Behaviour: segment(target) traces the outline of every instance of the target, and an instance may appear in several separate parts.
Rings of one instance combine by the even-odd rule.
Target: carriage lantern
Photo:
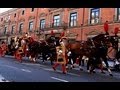
[[[104,24],[104,29],[107,34],[108,31],[108,22],[107,20]]]
[[[117,34],[119,30],[119,28],[117,26],[114,30],[114,34]]]

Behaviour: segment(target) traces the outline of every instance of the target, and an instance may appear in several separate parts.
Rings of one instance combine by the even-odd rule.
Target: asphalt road
[[[53,71],[49,62],[46,62],[44,65],[43,63],[39,61],[39,63],[32,63],[27,60],[25,60],[21,63],[20,63],[12,57],[7,57],[7,56],[3,58],[1,56],[0,59],[0,82],[120,82],[120,73],[118,73],[114,72],[113,74],[114,76],[112,77],[107,74],[107,71],[106,74],[101,74],[98,69],[97,72],[98,73],[92,74],[88,74],[86,70],[82,71],[79,71],[78,68],[72,69],[74,70],[69,70],[67,74],[63,74],[60,72],[62,72],[60,68],[60,65],[57,70],[58,71]]]

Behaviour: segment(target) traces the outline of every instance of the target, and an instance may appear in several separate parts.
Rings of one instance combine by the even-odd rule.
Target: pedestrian
[[[71,70],[73,66],[72,53],[70,49],[69,47],[67,55],[68,57],[68,62],[71,66],[70,65]]]

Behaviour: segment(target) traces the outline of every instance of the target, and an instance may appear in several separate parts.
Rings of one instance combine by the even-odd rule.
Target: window
[[[117,20],[120,20],[120,8],[117,8]]]
[[[29,22],[29,31],[32,31],[33,29],[33,21]]]
[[[16,13],[15,12],[14,17],[16,17]]]
[[[90,14],[90,24],[95,24],[99,22],[99,18],[100,10],[99,8],[93,8],[95,9],[91,9]]]
[[[77,25],[77,12],[73,13],[71,13],[70,16],[70,27],[73,27]]]
[[[13,25],[11,30],[11,34],[13,34],[15,31],[15,25]]]
[[[7,32],[7,27],[5,27],[4,30],[4,34],[8,33]]]
[[[54,15],[53,22],[53,26],[60,26],[60,15]]]
[[[3,18],[1,18],[1,21],[3,21]]]
[[[31,12],[34,12],[34,8],[33,9],[32,7]]]
[[[43,20],[40,20],[40,29],[44,29],[45,27],[45,19],[41,19]]]
[[[22,33],[23,28],[23,24],[22,22],[19,26],[19,33]]]
[[[25,11],[23,9],[22,14],[23,16]]]

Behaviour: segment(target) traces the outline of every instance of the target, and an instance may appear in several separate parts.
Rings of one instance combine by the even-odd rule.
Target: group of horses
[[[94,71],[96,67],[100,67],[102,73],[104,73],[103,68],[103,61],[106,65],[106,67],[108,71],[110,76],[112,76],[112,73],[109,67],[107,53],[108,55],[108,48],[111,47],[115,50],[116,50],[115,60],[119,60],[120,56],[120,51],[118,51],[118,37],[117,35],[111,36],[107,33],[103,34],[100,34],[92,38],[90,38],[86,41],[74,41],[74,43],[71,43],[69,39],[65,38],[62,38],[62,42],[65,44],[66,50],[70,50],[72,54],[73,65],[73,67],[76,62],[76,59],[80,60],[79,61],[79,67],[81,67],[83,63],[84,66],[85,61],[83,57],[87,57],[88,58],[87,63],[87,69],[90,73],[94,72]],[[57,57],[56,48],[56,47],[60,45],[60,42],[61,38],[53,36],[52,36],[45,40],[37,41],[36,41],[30,37],[24,38],[11,39],[10,44],[8,46],[9,53],[10,51],[13,55],[15,53],[18,48],[19,47],[23,47],[23,56],[25,56],[29,57],[30,60],[36,61],[36,60],[40,54],[41,55],[43,59],[43,63],[49,57],[52,66]]]

